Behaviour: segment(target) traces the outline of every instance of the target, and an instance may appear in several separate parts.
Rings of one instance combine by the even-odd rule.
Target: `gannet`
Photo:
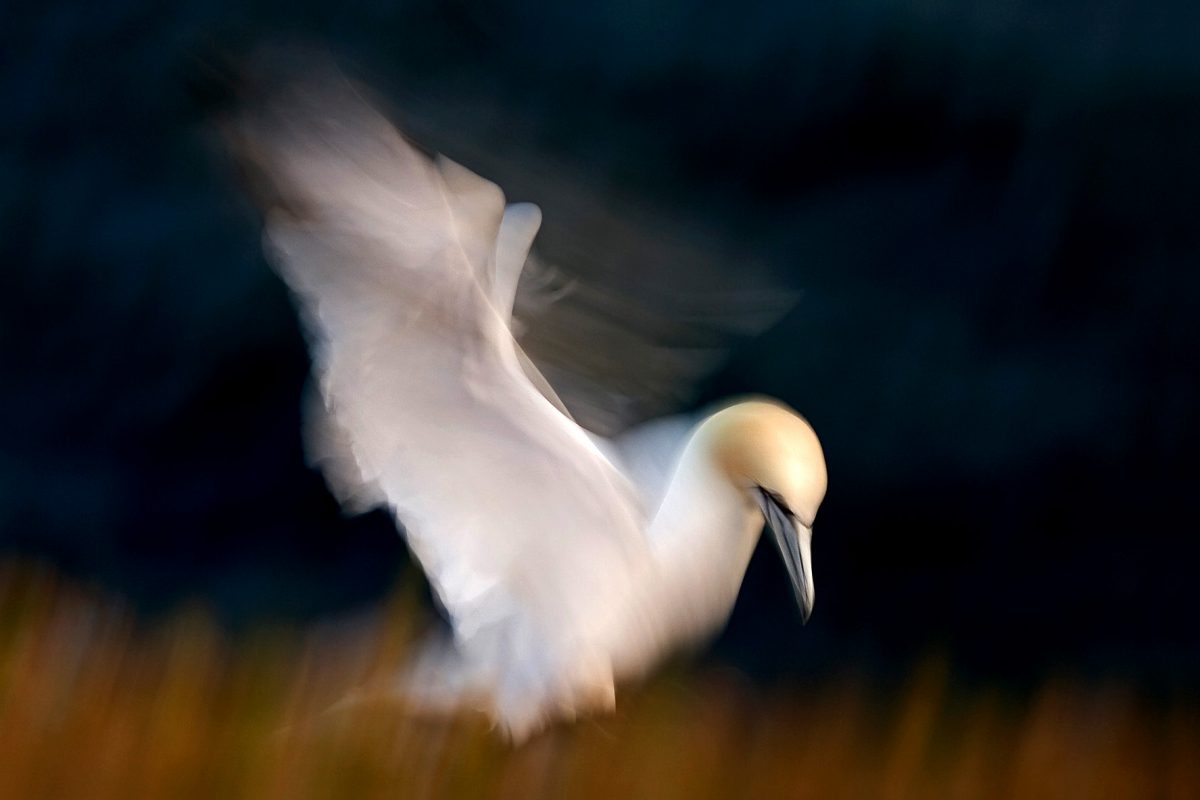
[[[778,400],[742,398],[710,410],[693,423],[652,422],[609,440],[584,430],[513,337],[512,316],[519,279],[542,219],[532,204],[507,204],[500,188],[449,159],[420,152],[348,79],[331,80],[295,82],[245,108],[226,126],[231,143],[262,193],[265,250],[297,301],[308,334],[318,394],[310,420],[309,447],[334,492],[350,510],[387,506],[450,621],[450,640],[432,640],[396,677],[395,691],[418,709],[483,709],[507,736],[521,740],[551,721],[613,708],[617,683],[642,676],[674,650],[701,643],[727,621],[765,522],[778,544],[805,622],[813,607],[812,529],[828,483],[821,445],[807,421]]]

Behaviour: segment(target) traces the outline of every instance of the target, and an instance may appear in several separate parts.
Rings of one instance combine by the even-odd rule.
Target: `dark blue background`
[[[1200,554],[1195,509],[1200,177],[1200,6],[1171,0],[797,3],[482,3],[116,2],[8,6],[0,34],[0,550],[39,556],[121,592],[152,614],[199,595],[233,626],[266,619],[309,619],[361,607],[384,595],[403,565],[403,545],[381,513],[347,521],[303,460],[298,431],[308,356],[286,292],[261,257],[256,218],[213,139],[206,83],[211,66],[269,39],[300,37],[325,46],[398,104],[426,107],[435,145],[544,205],[549,254],[569,261],[571,235],[539,173],[586,184],[652,230],[658,215],[763,265],[804,294],[780,325],[742,347],[705,389],[706,399],[752,390],[781,396],[811,418],[826,446],[832,483],[813,545],[820,597],[812,623],[801,631],[781,566],[766,547],[755,557],[737,613],[713,656],[762,676],[839,670],[849,663],[888,671],[938,647],[966,672],[1020,682],[1062,669],[1192,685],[1200,658],[1193,574]]]

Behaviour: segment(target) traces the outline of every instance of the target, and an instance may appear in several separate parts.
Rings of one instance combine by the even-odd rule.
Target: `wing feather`
[[[500,189],[447,159],[430,160],[417,150],[347,82],[292,86],[249,112],[232,130],[238,150],[273,187],[264,232],[271,259],[297,296],[309,332],[324,415],[324,441],[343,454],[334,481],[346,493],[386,499],[464,643],[496,641],[485,630],[529,637],[529,642],[504,644],[554,652],[587,640],[606,624],[605,604],[616,604],[646,553],[641,512],[627,481],[581,430],[527,378],[509,328],[512,296],[540,215],[522,207],[506,212]]]

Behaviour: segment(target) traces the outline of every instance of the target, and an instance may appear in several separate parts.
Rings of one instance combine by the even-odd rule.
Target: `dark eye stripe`
[[[757,489],[773,506],[789,518],[798,522],[811,530],[814,520],[810,521],[802,520],[786,503],[780,494],[758,484]]]
[[[795,518],[795,514],[785,502],[779,493],[761,486],[757,487],[775,506],[788,516]]]

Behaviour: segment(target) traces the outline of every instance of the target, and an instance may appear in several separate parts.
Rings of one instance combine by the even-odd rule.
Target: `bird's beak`
[[[812,529],[799,522],[778,500],[771,492],[759,490],[759,501],[767,525],[773,533],[791,580],[803,622],[807,623],[813,608],[815,592],[811,568],[811,549]]]

